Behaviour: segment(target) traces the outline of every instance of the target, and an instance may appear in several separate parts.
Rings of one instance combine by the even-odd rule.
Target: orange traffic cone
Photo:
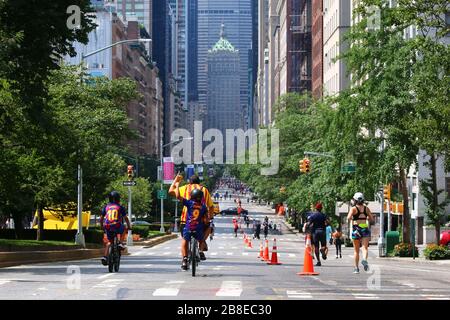
[[[253,248],[252,245],[251,239],[249,239],[248,242],[248,246],[249,248]]]
[[[319,275],[319,273],[318,272],[314,272],[312,256],[311,241],[310,235],[307,235],[307,239],[304,257],[304,265],[303,272],[296,273],[299,275]]]
[[[277,252],[276,239],[274,239],[274,243],[273,248],[271,261],[266,264],[273,265],[279,265],[282,263],[278,262],[278,256]]]
[[[269,255],[268,240],[266,240],[266,242],[263,256],[263,260],[268,261],[269,259]]]
[[[263,259],[263,245],[261,242],[260,246],[260,250],[258,258]]]

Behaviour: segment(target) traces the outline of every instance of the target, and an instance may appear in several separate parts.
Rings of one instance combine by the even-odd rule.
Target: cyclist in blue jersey
[[[127,225],[128,229],[131,230],[131,224],[129,220],[125,209],[120,203],[120,194],[116,191],[112,191],[109,195],[109,202],[102,210],[100,219],[100,223],[101,227],[107,235],[108,241],[105,247],[104,256],[102,259],[102,264],[107,266],[108,256],[108,250],[110,245],[114,238],[118,236],[120,237],[124,234],[125,230],[123,221],[125,220]],[[121,241],[119,245],[123,250],[124,247]]]
[[[184,271],[188,269],[188,244],[191,239],[191,231],[195,231],[195,239],[200,242],[204,239],[204,234],[205,224],[209,223],[208,214],[208,210],[206,206],[202,201],[204,195],[202,189],[195,189],[190,192],[190,201],[180,196],[179,183],[176,178],[172,183],[168,193],[175,192],[176,198],[182,200],[183,204],[187,209],[186,223],[182,232],[183,239],[181,245],[182,263],[181,267]]]

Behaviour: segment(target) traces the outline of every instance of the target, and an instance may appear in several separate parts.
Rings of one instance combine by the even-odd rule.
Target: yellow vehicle
[[[78,230],[78,221],[76,213],[76,210],[63,210],[60,208],[52,209],[54,208],[48,208],[43,210],[44,222],[44,229],[49,230]],[[82,213],[82,227],[88,227],[89,223],[91,212],[87,211]],[[33,228],[37,229],[38,212],[36,211],[33,223]]]
[[[214,215],[216,215],[220,213],[220,211],[219,202],[213,202],[214,206]]]

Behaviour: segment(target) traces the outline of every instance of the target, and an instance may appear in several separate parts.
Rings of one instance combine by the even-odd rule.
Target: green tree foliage
[[[148,179],[144,178],[136,178],[137,186],[130,187],[132,192],[132,217],[134,222],[137,219],[142,218],[146,216],[150,213],[152,205],[152,191],[153,185]],[[123,181],[127,180],[127,176],[121,176],[109,185],[107,190],[110,191],[115,190],[119,192],[121,196],[121,204],[127,208],[129,199],[129,195],[128,188],[123,186]],[[106,200],[105,202],[102,204],[106,204]]]

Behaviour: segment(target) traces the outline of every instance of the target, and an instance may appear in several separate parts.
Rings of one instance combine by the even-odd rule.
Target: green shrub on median
[[[426,259],[433,260],[435,260],[450,259],[450,249],[446,246],[434,244],[429,244],[423,251],[423,253]]]
[[[419,252],[417,247],[412,245],[413,244],[405,243],[401,243],[396,245],[395,246],[393,252],[392,251],[392,256],[403,257],[413,257],[413,256],[417,257],[419,256]]]

